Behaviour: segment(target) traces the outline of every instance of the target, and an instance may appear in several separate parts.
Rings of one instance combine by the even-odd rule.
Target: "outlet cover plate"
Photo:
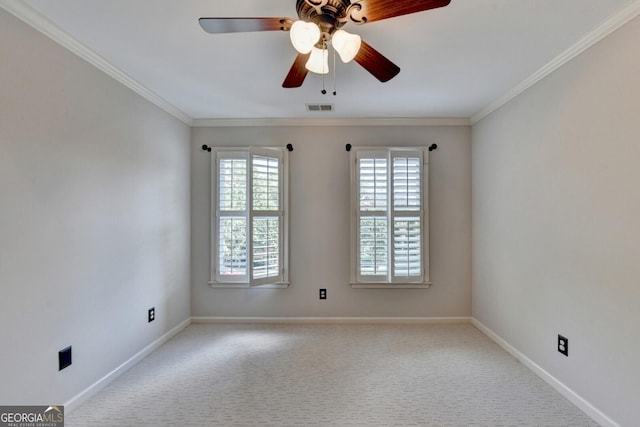
[[[69,346],[59,351],[58,357],[59,359],[59,372],[72,364],[72,348],[73,347]]]
[[[557,344],[558,348],[558,352],[568,357],[568,338],[565,337],[561,335],[558,335],[558,342]]]

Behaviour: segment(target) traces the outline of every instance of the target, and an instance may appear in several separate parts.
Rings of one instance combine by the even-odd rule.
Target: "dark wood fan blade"
[[[361,6],[361,9],[354,8],[352,15],[352,21],[359,23],[367,23],[395,17],[447,6],[451,0],[362,0],[356,4]]]
[[[283,83],[282,88],[293,88],[300,87],[303,83],[308,73],[308,71],[305,66],[310,56],[310,53],[305,54],[298,54],[290,70]]]
[[[388,81],[394,77],[400,72],[400,68],[369,45],[366,42],[362,41],[361,47],[354,60],[379,80],[382,82]]]
[[[204,17],[199,19],[199,23],[204,30],[209,33],[227,33],[244,32],[267,31],[289,31],[294,20],[290,18],[206,18]]]

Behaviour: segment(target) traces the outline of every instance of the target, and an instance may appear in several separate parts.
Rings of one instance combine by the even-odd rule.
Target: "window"
[[[354,214],[352,218],[352,277],[352,287],[425,287],[429,286],[428,243],[428,149],[375,148],[371,149],[353,149],[352,154],[352,206]]]
[[[284,150],[259,148],[235,149],[214,148],[212,159],[212,260],[211,286],[242,287],[266,285],[275,285],[286,288],[288,271],[287,183],[288,173]]]

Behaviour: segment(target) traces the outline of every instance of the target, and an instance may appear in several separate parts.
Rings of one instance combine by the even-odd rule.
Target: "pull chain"
[[[327,93],[326,89],[325,88],[325,64],[324,57],[326,49],[326,42],[323,41],[322,58],[323,69],[322,78],[322,90],[321,92],[323,95]]]
[[[335,96],[337,95],[336,86],[337,71],[336,66],[336,52],[334,47],[333,50],[333,64],[334,76],[333,95]]]

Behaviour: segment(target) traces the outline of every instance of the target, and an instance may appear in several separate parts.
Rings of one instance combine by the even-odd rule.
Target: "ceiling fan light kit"
[[[360,36],[355,34],[351,34],[339,28],[333,35],[332,40],[332,44],[334,48],[339,55],[343,63],[347,63],[353,60],[359,51],[362,43],[362,40]]]
[[[308,60],[305,65],[306,69],[317,74],[329,74],[328,50],[325,48],[319,48],[314,46],[311,50],[310,56]]]
[[[300,20],[294,22],[290,30],[290,37],[293,47],[300,53],[305,54],[311,52],[312,48],[319,42],[322,34],[319,27],[315,23],[309,22],[305,22]]]
[[[296,0],[296,9],[299,20],[284,17],[228,18],[200,18],[199,23],[204,30],[210,33],[225,33],[259,31],[289,31],[291,42],[298,54],[282,86],[286,88],[301,87],[309,71],[320,74],[329,73],[327,45],[331,44],[345,64],[353,60],[383,83],[399,74],[400,68],[355,34],[351,34],[341,29],[344,25],[351,23],[359,25],[447,6],[451,0],[356,0]]]

